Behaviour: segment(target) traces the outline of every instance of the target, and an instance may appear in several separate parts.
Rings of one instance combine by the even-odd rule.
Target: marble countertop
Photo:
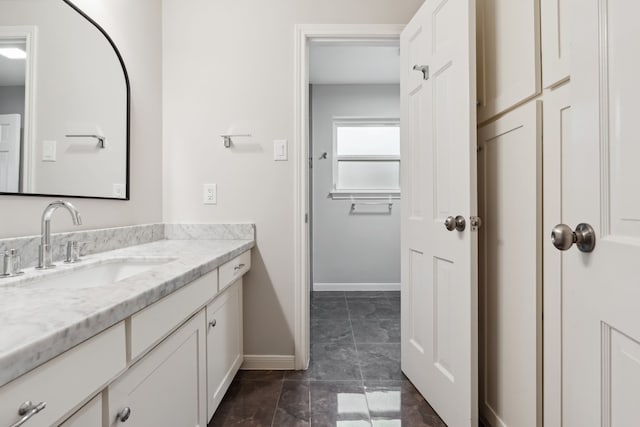
[[[254,246],[254,240],[160,240],[155,242],[84,256],[81,264],[106,263],[115,258],[176,258],[171,261],[113,284],[94,288],[44,290],[39,288],[32,278],[50,273],[37,271],[32,268],[25,270],[25,277],[0,280],[0,386],[33,369],[164,297]],[[75,267],[58,263],[58,267],[50,271],[58,275],[63,270]]]

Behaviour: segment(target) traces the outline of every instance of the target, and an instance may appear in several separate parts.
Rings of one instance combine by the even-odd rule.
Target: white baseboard
[[[400,283],[313,283],[313,291],[323,292],[321,291],[400,291],[401,287]]]
[[[244,361],[240,369],[245,370],[295,370],[295,355],[244,355]]]

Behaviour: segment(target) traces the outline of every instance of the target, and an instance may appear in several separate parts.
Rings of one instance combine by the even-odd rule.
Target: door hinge
[[[477,231],[482,225],[482,221],[480,217],[478,216],[471,216],[470,219],[471,231]]]
[[[305,213],[305,223],[308,223],[309,221],[309,214],[307,213]]]
[[[312,157],[309,157],[309,168],[311,169],[313,167],[312,164]]]

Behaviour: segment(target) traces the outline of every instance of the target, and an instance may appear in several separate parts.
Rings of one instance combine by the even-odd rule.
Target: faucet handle
[[[80,242],[76,240],[69,240],[66,244],[66,254],[65,263],[75,263],[80,261],[80,244],[86,242]]]
[[[24,273],[21,269],[21,258],[16,249],[5,250],[3,257],[4,261],[2,275],[1,273],[0,277],[11,277],[23,274]]]

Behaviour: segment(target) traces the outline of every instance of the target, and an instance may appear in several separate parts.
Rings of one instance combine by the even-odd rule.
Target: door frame
[[[309,147],[309,61],[309,42],[313,40],[324,40],[336,42],[351,41],[398,40],[405,25],[385,24],[355,25],[346,24],[306,24],[295,26],[294,82],[294,142],[292,149],[292,158],[294,162],[294,312],[294,342],[295,370],[308,369],[310,354],[310,302],[308,297],[310,293],[310,272],[308,266],[310,251],[307,229],[308,225],[305,216],[310,214],[307,210],[310,195],[308,183]]]
[[[37,40],[37,26],[7,26],[5,27],[0,27],[0,39],[24,39],[26,44],[26,51],[27,55],[25,67],[25,111],[24,115],[21,119],[24,131],[22,138],[20,174],[21,190],[18,194],[28,192],[31,188],[33,176],[33,167],[35,151],[34,147],[36,134],[35,124],[36,82]]]

